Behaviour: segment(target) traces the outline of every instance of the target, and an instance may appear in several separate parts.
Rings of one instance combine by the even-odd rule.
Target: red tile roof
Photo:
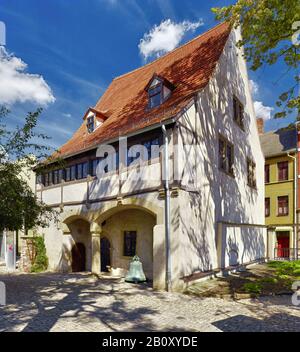
[[[75,154],[109,140],[123,136],[138,130],[152,125],[175,116],[190,102],[195,93],[207,85],[225,45],[231,29],[228,24],[222,23],[175,50],[144,66],[114,79],[94,108],[101,113],[109,112],[109,116],[102,125],[89,135],[85,121],[68,142],[60,148],[61,155],[65,157],[68,155]],[[147,110],[148,104],[148,96],[145,88],[154,74],[163,77],[172,83],[175,87],[170,98],[157,108]]]

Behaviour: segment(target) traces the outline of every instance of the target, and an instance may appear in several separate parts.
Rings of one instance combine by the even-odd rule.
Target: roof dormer
[[[88,133],[93,133],[97,128],[101,126],[108,117],[103,113],[94,109],[95,108],[89,108],[82,119],[86,121],[86,125]]]
[[[156,74],[155,73],[146,87],[145,90],[147,91],[148,95],[148,108],[151,109],[156,107],[160,105],[166,101],[171,95],[174,88],[175,88],[173,84],[171,83],[166,79]]]

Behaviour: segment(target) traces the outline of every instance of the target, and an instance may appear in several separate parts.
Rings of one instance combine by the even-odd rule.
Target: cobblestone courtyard
[[[66,275],[49,273],[36,275],[22,274],[0,274],[0,280],[6,284],[7,292],[7,306],[0,308],[0,331],[300,331],[300,309],[291,305],[291,297],[285,296],[252,300],[233,301],[211,298],[202,299],[195,297],[176,293],[154,292],[147,286],[136,286],[113,280],[98,280],[86,274],[76,274]]]

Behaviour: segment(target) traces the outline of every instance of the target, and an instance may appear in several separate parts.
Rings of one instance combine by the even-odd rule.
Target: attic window
[[[162,104],[163,100],[163,87],[161,82],[154,87],[149,89],[148,93],[149,95],[149,107],[152,108],[156,107]]]
[[[91,116],[87,118],[87,129],[89,133],[92,133],[94,131],[95,127],[95,121],[94,116]]]
[[[174,87],[172,84],[165,79],[156,75],[155,74],[149,83],[146,88],[148,95],[149,102],[148,107],[151,109],[156,107],[160,105],[169,98]]]

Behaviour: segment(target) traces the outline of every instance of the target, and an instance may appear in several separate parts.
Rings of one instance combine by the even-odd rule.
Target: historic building
[[[227,24],[220,24],[186,44],[144,66],[115,79],[94,107],[87,110],[81,126],[67,143],[60,148],[60,156],[66,161],[63,169],[53,163],[51,171],[46,171],[38,177],[36,192],[40,199],[60,211],[60,221],[40,231],[44,234],[50,265],[52,270],[107,272],[111,275],[124,276],[135,253],[141,258],[146,276],[153,281],[153,288],[180,290],[203,274],[262,259],[266,256],[266,235],[264,227],[264,184],[263,179],[264,163],[249,86],[246,65],[241,52],[235,44],[239,38],[239,31],[230,29]]]
[[[265,212],[266,224],[269,228],[270,257],[274,258],[292,258],[296,256],[298,251],[297,234],[297,212],[298,184],[297,137],[296,128],[286,128],[275,131],[268,132],[261,135],[261,144],[265,157]]]

